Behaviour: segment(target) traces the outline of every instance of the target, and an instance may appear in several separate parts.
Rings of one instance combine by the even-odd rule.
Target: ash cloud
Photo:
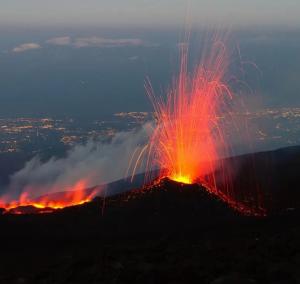
[[[151,128],[149,124],[145,124],[141,129],[128,132],[121,132],[115,135],[110,143],[106,143],[94,141],[89,141],[84,145],[77,145],[68,152],[66,158],[52,158],[43,164],[38,156],[27,162],[24,168],[12,175],[10,179],[10,184],[4,195],[6,200],[9,199],[13,200],[17,198],[24,192],[29,193],[29,197],[33,198],[42,195],[55,192],[71,190],[78,184],[83,184],[86,188],[114,181],[125,177],[133,154],[134,152],[138,152],[147,142],[148,135]],[[137,169],[139,173],[144,170],[142,166]]]

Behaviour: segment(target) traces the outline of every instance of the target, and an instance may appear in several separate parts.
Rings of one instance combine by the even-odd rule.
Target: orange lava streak
[[[223,134],[219,127],[219,117],[227,105],[227,101],[231,100],[232,96],[231,92],[223,80],[224,74],[227,64],[227,60],[226,51],[223,45],[216,42],[212,52],[209,57],[198,66],[192,74],[189,74],[187,70],[187,50],[183,48],[180,71],[178,78],[171,88],[165,101],[155,98],[150,83],[146,86],[148,94],[153,103],[157,117],[157,125],[151,138],[149,150],[152,160],[159,169],[163,169],[160,176],[168,176],[170,179],[184,183],[191,183],[211,172],[215,166],[215,162],[219,157],[218,148],[221,144],[225,144]]]
[[[201,62],[193,72],[189,73],[187,63],[188,52],[187,45],[182,45],[181,54],[181,61],[179,74],[168,92],[165,100],[155,97],[153,90],[150,83],[146,84],[146,89],[154,107],[157,121],[148,146],[148,168],[158,168],[160,178],[167,177],[172,180],[186,184],[199,183],[205,187],[207,191],[215,195],[235,209],[247,215],[266,215],[262,203],[260,189],[247,191],[243,187],[237,188],[234,184],[234,175],[231,171],[230,165],[222,162],[222,157],[228,157],[232,155],[228,132],[224,129],[226,124],[236,129],[237,119],[233,114],[233,107],[237,106],[237,101],[225,79],[226,72],[228,68],[228,55],[224,44],[215,38],[210,49],[205,53]]]

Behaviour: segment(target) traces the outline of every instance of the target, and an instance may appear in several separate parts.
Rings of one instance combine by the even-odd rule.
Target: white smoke
[[[34,197],[58,191],[72,190],[72,187],[83,180],[84,187],[89,187],[114,181],[125,177],[129,166],[132,159],[132,155],[139,152],[147,142],[148,132],[152,130],[150,124],[146,124],[141,129],[128,132],[121,132],[116,134],[111,142],[107,143],[94,141],[89,141],[84,145],[77,145],[68,152],[65,158],[53,158],[43,163],[39,157],[35,157],[26,163],[25,167],[11,176],[9,188],[6,192],[11,198],[17,198],[23,192],[29,192],[30,196]],[[139,173],[144,170],[141,165],[138,170]]]

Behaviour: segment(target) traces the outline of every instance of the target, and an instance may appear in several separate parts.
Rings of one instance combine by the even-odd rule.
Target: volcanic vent
[[[232,156],[232,147],[225,124],[230,124],[232,129],[236,124],[238,117],[232,114],[238,100],[226,79],[229,63],[229,57],[225,45],[218,38],[214,38],[213,43],[208,52],[204,53],[201,61],[191,73],[188,67],[188,45],[183,45],[181,51],[181,61],[179,75],[174,79],[165,99],[156,97],[150,83],[146,85],[147,92],[153,104],[157,119],[157,123],[151,136],[149,144],[144,149],[148,152],[147,165],[149,169],[154,167],[160,169],[160,178],[167,177],[171,180],[186,184],[198,183],[202,188],[215,195],[235,209],[245,214],[264,215],[263,202],[260,190],[257,186],[245,195],[242,188],[233,187],[233,175],[230,164],[221,162],[223,158]],[[137,162],[139,164],[140,155]]]

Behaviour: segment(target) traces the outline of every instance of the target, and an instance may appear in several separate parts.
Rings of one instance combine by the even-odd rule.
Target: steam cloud
[[[30,197],[35,197],[53,192],[71,190],[74,185],[83,180],[86,187],[89,187],[114,181],[125,177],[130,161],[135,150],[142,149],[146,142],[148,133],[151,128],[149,124],[145,124],[141,129],[128,132],[121,132],[115,135],[111,142],[107,143],[96,141],[89,141],[84,145],[78,145],[69,151],[65,158],[52,158],[45,163],[41,162],[40,157],[35,157],[26,163],[25,167],[11,176],[9,188],[6,192],[10,198],[18,198],[22,192],[30,193]],[[138,170],[139,172],[143,171],[142,165]]]

